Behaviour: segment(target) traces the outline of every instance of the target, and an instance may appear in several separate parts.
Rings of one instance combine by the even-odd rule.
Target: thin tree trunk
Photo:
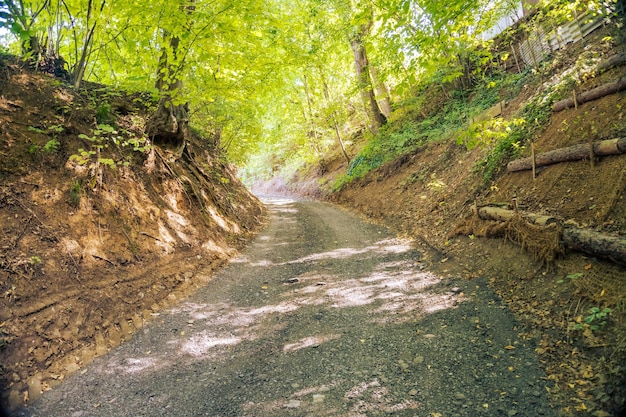
[[[72,77],[73,83],[75,88],[79,88],[81,85],[83,80],[88,58],[90,54],[94,35],[97,24],[97,18],[90,28],[90,23],[93,12],[93,0],[89,0],[88,5],[86,21],[86,27],[87,31],[85,37],[80,57],[73,72]],[[100,6],[99,12],[102,13],[107,0],[103,0]]]
[[[320,142],[314,119],[313,106],[309,87],[308,76],[304,73],[304,83],[306,99],[308,111],[308,117],[306,111],[304,112],[305,120],[308,120],[309,128],[313,136],[314,140],[314,148],[320,157],[323,159],[323,155],[320,148],[319,143]]]
[[[339,125],[337,119],[336,111],[333,109],[331,113],[331,116],[333,124],[336,137],[340,147],[342,153],[348,164],[352,161],[347,152],[340,132]],[[330,104],[330,93],[327,81],[323,72],[321,68],[318,68],[319,70],[323,85],[324,91],[324,96],[326,100],[327,104]]]

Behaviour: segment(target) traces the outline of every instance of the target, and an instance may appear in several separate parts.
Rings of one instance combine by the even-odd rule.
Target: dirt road
[[[407,241],[395,237],[383,228],[365,223],[347,213],[322,203],[267,199],[272,223],[247,249],[204,288],[139,331],[130,341],[100,358],[15,415],[19,416],[75,417],[110,416],[223,416],[331,416],[552,416],[558,413],[549,407],[532,341],[522,340],[519,335],[523,330],[482,280],[465,281],[429,272],[428,260]]]

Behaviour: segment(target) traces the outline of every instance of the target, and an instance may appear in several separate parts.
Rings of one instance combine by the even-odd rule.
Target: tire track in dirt
[[[558,415],[548,404],[533,340],[523,340],[518,322],[482,279],[466,281],[429,272],[427,259],[409,241],[393,237],[386,229],[363,222],[345,212],[321,203],[271,199],[265,201],[271,210],[271,224],[249,248],[196,293],[137,332],[131,340],[102,357],[28,407],[17,412],[16,416],[305,416],[477,416]]]

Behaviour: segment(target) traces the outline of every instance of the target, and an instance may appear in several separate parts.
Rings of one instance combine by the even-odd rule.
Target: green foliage
[[[29,260],[30,265],[33,265],[40,264],[42,261],[40,257],[35,255],[30,257]]]
[[[109,103],[102,103],[97,107],[96,112],[96,120],[98,124],[108,124],[114,122],[114,117],[111,111],[111,107]]]
[[[90,162],[96,162],[114,169],[117,166],[127,166],[130,164],[129,159],[116,161],[113,158],[101,157],[100,152],[108,148],[112,144],[121,149],[130,148],[133,152],[146,153],[151,147],[146,138],[141,138],[127,132],[123,136],[112,126],[108,124],[99,124],[97,129],[93,130],[92,136],[84,134],[78,134],[79,138],[90,142],[90,149],[78,148],[77,153],[70,156],[70,161],[74,161],[79,165],[84,165]]]
[[[48,154],[54,153],[58,151],[60,147],[60,143],[57,137],[59,133],[63,132],[64,128],[60,125],[52,125],[44,129],[33,126],[29,126],[28,129],[29,131],[44,135],[52,136],[52,139],[48,140],[44,145],[44,146],[40,148],[40,146],[32,142],[28,151],[30,154],[34,154],[41,149],[42,151]]]
[[[506,122],[501,119],[489,122],[477,123],[468,130],[465,126],[469,118],[478,114],[501,100],[501,90],[510,96],[517,94],[528,74],[505,75],[496,74],[486,78],[477,86],[468,91],[457,90],[453,91],[441,110],[426,119],[414,115],[420,114],[419,109],[427,103],[421,100],[411,101],[405,104],[404,115],[383,127],[375,137],[371,138],[351,162],[345,175],[333,184],[332,191],[339,190],[342,186],[395,159],[402,155],[411,153],[428,143],[456,137],[469,148],[481,144],[485,146],[499,141],[506,136],[508,132],[525,122],[516,118],[513,122]]]
[[[475,122],[469,125],[466,129],[462,130],[457,139],[457,143],[464,145],[469,151],[478,146],[485,148],[492,147],[501,140],[505,139],[512,133],[513,129],[520,127],[525,123],[525,119],[515,119],[507,121],[500,117],[497,118]]]
[[[48,141],[47,141],[43,148],[43,151],[47,153],[51,153],[55,152],[59,149],[60,143],[57,139],[52,139]]]
[[[578,279],[585,275],[582,273],[576,273],[572,274],[569,274],[565,277],[571,281],[577,280]],[[558,283],[563,283],[566,281],[562,279],[561,279],[556,282]]]
[[[499,173],[506,162],[519,155],[522,148],[540,132],[550,119],[552,105],[555,100],[554,97],[547,96],[545,97],[537,97],[524,107],[520,113],[515,124],[509,127],[505,134],[498,137],[492,149],[487,156],[474,167],[475,172],[482,173],[484,184],[493,179],[496,174]]]
[[[77,207],[80,205],[80,201],[82,194],[82,185],[80,181],[78,180],[74,180],[71,185],[70,187],[69,194],[69,199],[70,203],[73,207]]]
[[[46,134],[46,132],[42,129],[33,126],[29,126],[28,129],[30,131],[42,134]]]
[[[590,314],[584,317],[583,323],[576,323],[573,328],[576,330],[583,330],[588,327],[591,331],[597,331],[604,327],[607,323],[606,319],[613,309],[607,307],[602,309],[598,307],[592,307],[589,311]]]
[[[407,102],[426,85],[441,85],[451,96],[440,111],[426,117],[403,120],[384,130],[354,158],[347,176],[355,178],[428,142],[448,139],[482,110],[505,98],[506,90],[518,87],[520,78],[492,76],[497,61],[491,52],[491,42],[480,35],[519,3],[507,0],[385,0],[380,2],[331,0],[229,0],[90,2],[67,0],[60,2],[25,0],[17,7],[8,7],[15,2],[0,3],[0,25],[15,34],[14,48],[38,57],[44,44],[49,54],[63,56],[77,86],[82,78],[135,91],[152,92],[153,105],[167,93],[175,103],[190,103],[190,121],[204,132],[221,132],[216,148],[229,156],[249,177],[275,174],[283,166],[288,172],[305,163],[317,163],[324,154],[337,147],[337,138],[353,138],[367,122],[353,68],[353,55],[348,41],[356,28],[371,25],[363,39],[372,69],[377,71],[380,84],[387,87],[398,102]],[[482,166],[486,180],[493,177],[499,165],[523,146],[533,132],[533,114],[519,116],[526,124],[512,127],[473,126],[475,137],[465,138],[469,147],[478,143],[478,131],[492,130],[492,137],[482,142],[493,150]],[[145,150],[143,139],[105,131],[94,133],[83,137],[91,143],[72,158],[83,165],[108,145]],[[537,16],[556,24],[585,10],[602,10],[603,1],[544,0]],[[90,106],[96,110],[97,124],[113,126],[115,118],[111,108],[115,94],[109,87],[94,88]],[[104,157],[99,163],[110,166],[128,162]],[[169,92],[157,87],[157,80],[173,88]],[[44,152],[55,152],[54,141],[50,141]],[[37,134],[55,134],[38,127]],[[562,84],[563,93],[571,86]]]

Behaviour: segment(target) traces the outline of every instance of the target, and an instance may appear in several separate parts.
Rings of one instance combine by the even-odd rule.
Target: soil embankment
[[[3,404],[12,407],[33,401],[93,359],[111,349],[153,319],[154,315],[209,279],[207,271],[226,262],[255,231],[264,218],[264,208],[236,179],[231,169],[215,155],[216,146],[209,139],[193,136],[182,149],[153,144],[143,132],[151,101],[140,95],[127,95],[94,84],[79,92],[50,77],[26,70],[23,63],[4,56],[0,60],[0,356],[0,386]]]

